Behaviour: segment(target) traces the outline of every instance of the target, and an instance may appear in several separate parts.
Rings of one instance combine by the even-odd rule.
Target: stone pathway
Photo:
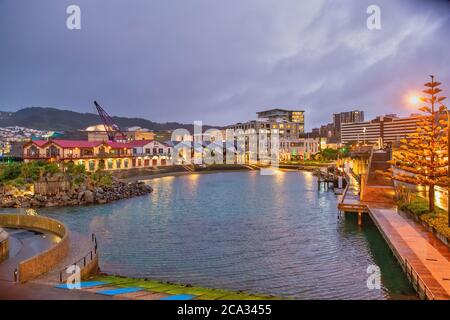
[[[70,265],[77,261],[81,259],[87,254],[88,254],[93,247],[93,243],[91,237],[84,235],[74,231],[70,231],[69,240],[69,251],[68,255],[49,272],[34,280],[34,282],[43,284],[56,285],[59,281],[60,272]]]
[[[450,299],[450,249],[435,236],[427,230],[421,225],[400,214],[393,202],[387,203],[360,201],[357,191],[357,187],[354,179],[350,179],[350,185],[347,193],[342,202],[346,204],[365,206],[372,219],[388,243],[402,265],[407,271],[414,284],[418,282],[420,287],[424,288],[426,296],[430,299]]]
[[[427,294],[431,294],[433,299],[450,299],[450,249],[432,234],[427,231],[420,225],[400,215],[395,208],[379,208],[369,205],[369,213],[374,221],[382,232],[387,240],[403,261],[405,261],[419,275],[420,279],[429,291]]]
[[[0,300],[100,300],[123,299],[119,297],[112,297],[99,295],[91,292],[76,290],[62,290],[48,285],[36,283],[16,284],[9,281],[0,281]]]
[[[10,237],[9,241],[10,247],[8,258],[0,263],[0,280],[14,282],[14,270],[17,269],[20,262],[32,257],[52,247],[60,238],[49,233],[36,232],[22,229],[14,229],[4,228],[9,233]]]

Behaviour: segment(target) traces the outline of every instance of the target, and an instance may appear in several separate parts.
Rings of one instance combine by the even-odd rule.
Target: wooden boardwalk
[[[400,215],[395,208],[381,208],[373,207],[368,203],[369,213],[375,223],[393,251],[414,287],[421,297],[425,299],[450,299],[450,249],[432,234],[425,230],[422,226],[411,220]]]
[[[359,196],[359,192],[360,192],[358,184],[355,178],[351,175],[348,176],[347,185],[341,198],[341,200],[338,205],[339,212],[356,212],[360,213],[367,212],[367,206],[361,203]]]
[[[343,196],[339,205],[339,210],[345,212],[365,212],[369,214],[388,244],[401,265],[410,281],[422,299],[450,300],[450,249],[435,236],[418,223],[401,215],[393,204],[370,202],[360,202],[354,180],[351,180],[347,191]]]

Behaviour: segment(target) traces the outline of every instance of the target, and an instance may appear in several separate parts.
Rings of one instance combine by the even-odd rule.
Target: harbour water
[[[280,172],[271,176],[264,176],[255,172],[233,172],[158,178],[149,181],[155,191],[150,195],[124,200],[104,205],[39,209],[37,213],[59,219],[75,230],[87,234],[93,232],[97,235],[101,256],[101,270],[109,273],[220,288],[253,292],[300,299],[367,299],[414,298],[415,294],[394,257],[373,223],[367,216],[360,227],[350,215],[345,219],[337,219],[337,197],[331,192],[318,192],[315,178],[310,172]],[[381,289],[370,289],[367,285],[368,278],[378,266],[381,272]]]

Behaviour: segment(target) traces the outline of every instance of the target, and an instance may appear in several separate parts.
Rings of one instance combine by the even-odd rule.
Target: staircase
[[[193,165],[182,165],[182,166],[186,171],[191,172],[195,171],[195,169]]]
[[[389,178],[384,176],[377,171],[387,172],[391,166],[388,162],[390,159],[390,153],[386,152],[373,152],[372,155],[371,160],[369,164],[369,168],[367,182],[367,186],[392,186],[392,180]]]
[[[393,199],[395,194],[392,180],[379,172],[387,172],[391,166],[388,162],[390,159],[390,154],[389,152],[378,150],[380,151],[372,151],[371,157],[369,163],[368,174],[362,178],[363,190],[361,196],[361,200],[365,202],[373,202],[393,204],[394,200]]]

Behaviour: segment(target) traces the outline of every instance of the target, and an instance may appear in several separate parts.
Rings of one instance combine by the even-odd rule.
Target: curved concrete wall
[[[0,229],[0,262],[5,259],[8,255],[9,253],[9,237],[8,233],[1,228]]]
[[[18,215],[0,214],[0,226],[6,227],[27,229],[50,232],[60,237],[61,239],[55,246],[35,256],[20,263],[18,269],[18,276],[21,283],[29,281],[49,271],[63,259],[67,255],[69,248],[69,231],[65,225],[58,221],[50,218],[40,216]]]

